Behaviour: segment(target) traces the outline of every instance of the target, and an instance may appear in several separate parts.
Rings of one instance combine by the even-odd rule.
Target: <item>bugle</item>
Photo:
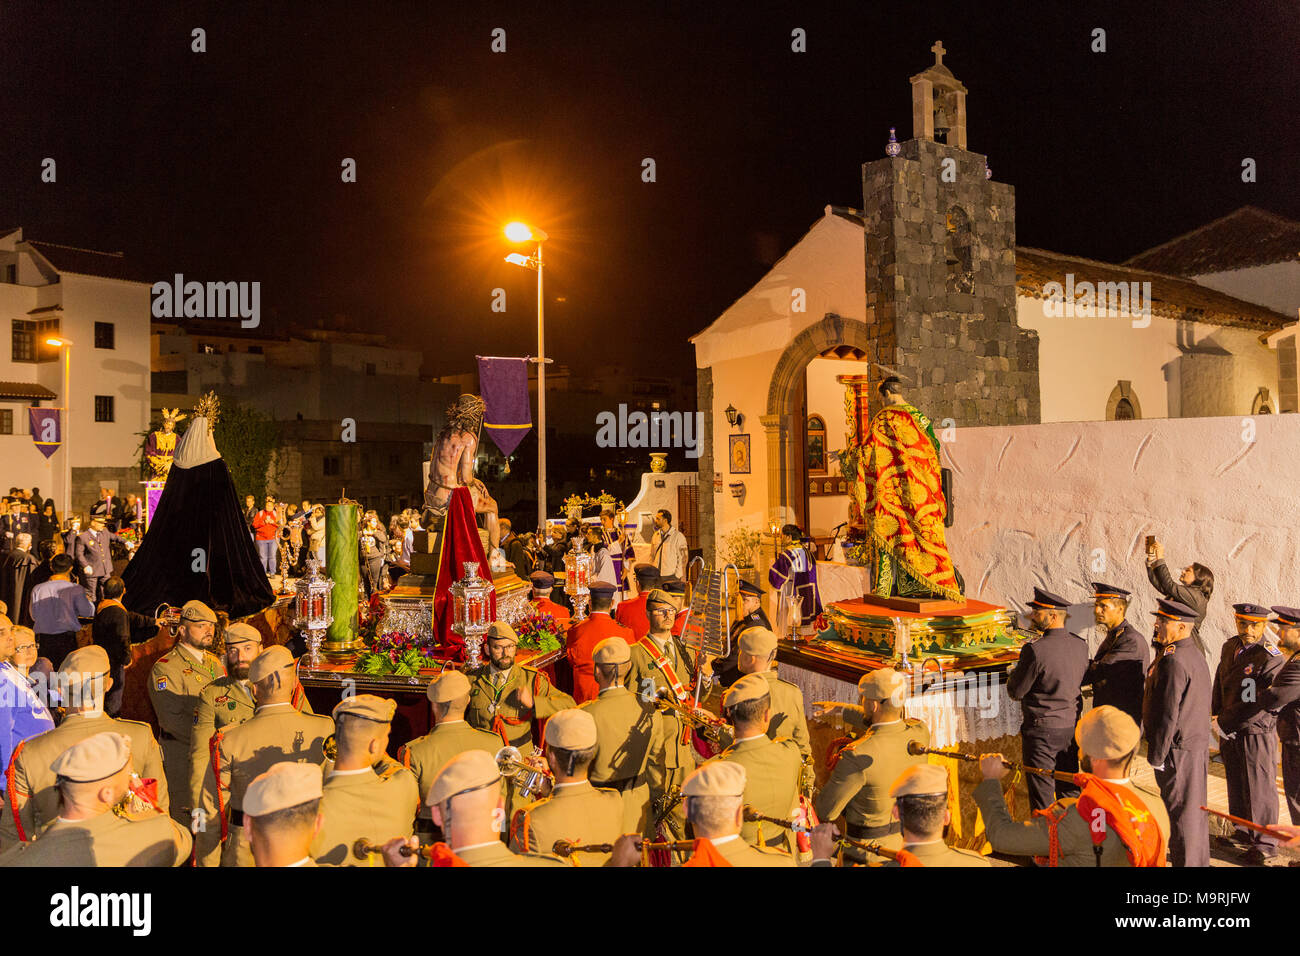
[[[382,854],[384,847],[368,842],[364,837],[356,840],[352,847],[353,855],[358,859],[365,860],[372,854]],[[430,856],[430,847],[412,847],[408,845],[402,845],[398,851],[403,857],[418,856]]]
[[[811,834],[812,828],[787,819],[760,814],[747,804],[744,808],[744,821],[749,822],[767,822],[798,833]]]
[[[616,845],[612,843],[590,844],[581,844],[564,840],[557,840],[552,847],[552,853],[558,856],[567,857],[578,852],[595,853],[612,853]],[[637,849],[641,852],[659,850],[683,853],[692,851],[695,842],[690,840],[676,841],[647,841],[642,838],[637,838]]]
[[[846,836],[837,838],[837,843],[844,848],[853,848],[891,860],[897,860],[900,851],[887,848],[878,842],[854,839]]]
[[[725,720],[701,708],[688,706],[671,697],[671,691],[665,689],[656,697],[655,706],[661,710],[671,711],[695,726],[704,738],[717,743],[721,738],[724,729],[729,726]]]
[[[549,795],[554,785],[554,779],[544,762],[545,758],[535,752],[525,759],[518,748],[508,745],[499,749],[494,756],[500,774],[514,783],[520,796],[525,799]]]
[[[970,762],[980,762],[981,756],[962,752],[923,747],[916,741],[911,741],[908,745],[908,753],[912,755],[919,755],[932,754]],[[1058,780],[1071,783],[1075,783],[1075,773],[1032,767],[1003,759],[1003,764],[1010,769],[1052,777]]]

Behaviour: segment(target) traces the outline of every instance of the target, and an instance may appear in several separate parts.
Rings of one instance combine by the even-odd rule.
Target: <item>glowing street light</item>
[[[520,253],[511,253],[505,257],[506,261],[514,265],[535,270],[537,274],[538,355],[536,359],[538,367],[538,530],[541,534],[546,526],[547,501],[546,496],[546,439],[544,322],[543,244],[549,237],[545,232],[515,220],[504,227],[505,238],[514,243],[536,242],[536,251],[534,256],[526,256]]]

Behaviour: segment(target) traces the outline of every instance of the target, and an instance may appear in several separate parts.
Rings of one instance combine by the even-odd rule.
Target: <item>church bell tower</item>
[[[1013,186],[993,181],[985,156],[967,150],[966,88],[942,61],[947,52],[940,41],[931,48],[935,63],[911,78],[913,138],[900,144],[890,139],[884,158],[863,165],[867,319],[873,338],[873,377],[896,373],[903,381],[906,397],[939,424],[950,418],[957,427],[1039,422],[1038,335],[1017,325],[1015,283],[1015,199]]]

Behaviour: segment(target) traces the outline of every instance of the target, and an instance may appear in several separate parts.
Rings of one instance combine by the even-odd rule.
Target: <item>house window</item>
[[[0,409],[0,434],[7,435],[12,435],[14,432],[13,427],[14,421],[12,409]]]
[[[367,362],[364,367],[364,374],[368,376],[375,376],[377,373],[377,368],[375,363]]]
[[[199,343],[198,349],[200,353],[213,355],[220,354],[218,347],[214,344],[208,343]]]
[[[824,420],[820,416],[814,415],[809,417],[807,424],[807,467],[809,475],[823,475],[827,473],[826,428]]]
[[[115,421],[114,412],[114,396],[95,395],[94,398],[94,420],[97,422],[111,422]]]
[[[12,323],[12,361],[38,363],[56,361],[59,357],[59,347],[49,345],[46,340],[59,334],[60,324],[59,319],[39,320],[14,319]]]
[[[9,284],[17,284],[17,268],[16,264],[8,264],[5,268],[5,282]]]
[[[263,354],[263,346],[249,346],[247,350],[249,354]]]
[[[106,322],[94,322],[94,347],[97,349],[115,349],[115,327],[114,323]]]
[[[399,467],[401,463],[401,458],[400,453],[390,453],[389,459],[390,463],[390,467]]]
[[[339,476],[341,473],[341,462],[339,456],[324,456],[322,466],[322,473],[326,476]]]

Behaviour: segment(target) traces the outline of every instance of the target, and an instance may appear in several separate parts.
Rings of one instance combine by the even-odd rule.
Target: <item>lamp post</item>
[[[71,471],[69,438],[71,417],[70,408],[70,354],[71,340],[61,337],[46,338],[46,344],[63,350],[64,363],[63,386],[64,418],[61,435],[64,453],[65,478],[64,491],[64,522],[69,520],[71,505]]]
[[[513,243],[536,242],[536,253],[531,257],[513,253],[505,257],[507,262],[537,271],[537,299],[538,355],[536,359],[538,370],[538,533],[542,534],[546,525],[546,440],[545,385],[544,315],[544,277],[543,244],[549,237],[543,230],[533,228],[522,222],[512,222],[505,227],[505,236]]]

